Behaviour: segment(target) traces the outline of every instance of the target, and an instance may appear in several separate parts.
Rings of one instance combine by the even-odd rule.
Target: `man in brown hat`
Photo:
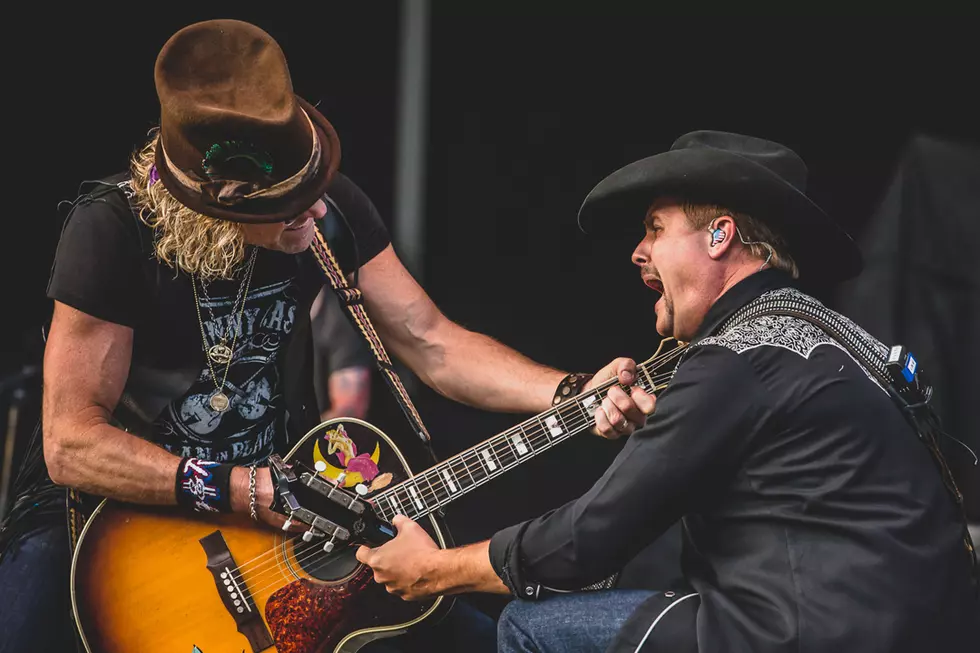
[[[143,504],[177,504],[191,511],[242,512],[278,528],[284,519],[269,509],[274,494],[265,460],[320,422],[310,376],[310,306],[325,282],[308,251],[320,221],[333,211],[349,229],[352,245],[336,250],[341,269],[355,275],[366,306],[387,347],[432,388],[455,400],[493,411],[540,412],[548,408],[569,374],[531,361],[490,338],[461,328],[443,315],[398,261],[377,211],[361,190],[339,171],[340,143],[332,126],[313,106],[294,94],[283,52],[267,33],[253,25],[235,20],[213,20],[185,27],[168,40],[156,60],[155,81],[161,107],[160,129],[133,157],[130,171],[101,181],[76,201],[62,233],[47,292],[55,303],[44,358],[43,459],[4,527],[5,540],[29,530],[6,551],[0,570],[0,585],[20,599],[0,622],[0,650],[62,650],[68,582],[64,495],[51,491],[49,482],[99,496]],[[596,413],[595,431],[609,438],[628,434],[642,424],[653,400],[638,389],[632,397],[617,389]],[[619,358],[595,375],[631,383],[636,364]]]
[[[796,154],[781,144],[738,134],[702,131],[679,137],[670,151],[627,165],[599,183],[580,208],[580,224],[592,230],[644,225],[647,232],[631,254],[644,282],[657,293],[657,332],[690,343],[645,427],[633,434],[618,457],[587,494],[539,517],[500,531],[488,541],[452,550],[440,550],[414,522],[397,516],[398,537],[378,548],[361,547],[357,558],[375,569],[375,579],[406,599],[469,591],[511,593],[515,598],[500,616],[498,650],[510,652],[610,652],[795,653],[799,651],[885,653],[975,649],[980,625],[975,556],[963,514],[961,498],[935,443],[941,432],[927,404],[931,394],[908,351],[887,346],[798,289],[796,278],[836,282],[857,274],[862,260],[850,237],[805,196],[807,168]],[[576,592],[612,575],[678,519],[682,519],[684,588]]]

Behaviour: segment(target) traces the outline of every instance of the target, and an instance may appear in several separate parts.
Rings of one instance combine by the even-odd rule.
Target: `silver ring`
[[[624,417],[623,423],[619,425],[620,429],[625,429],[628,427],[629,423],[628,419]]]

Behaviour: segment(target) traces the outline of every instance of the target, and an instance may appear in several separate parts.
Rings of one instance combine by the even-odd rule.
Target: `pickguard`
[[[358,596],[372,580],[372,572],[366,567],[347,583],[336,586],[318,584],[305,579],[294,581],[275,592],[266,603],[265,616],[275,641],[278,653],[314,653],[323,647],[335,644],[340,636],[350,631],[344,626],[358,608]]]

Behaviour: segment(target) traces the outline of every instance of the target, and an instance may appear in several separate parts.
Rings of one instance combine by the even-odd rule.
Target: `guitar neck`
[[[577,434],[590,429],[594,424],[593,415],[611,387],[621,386],[613,379],[590,391],[572,398],[434,466],[376,495],[372,500],[378,516],[390,522],[398,513],[418,520],[468,492]],[[637,367],[638,386],[653,395],[664,388],[672,373],[657,374],[653,371],[663,363],[654,359]]]

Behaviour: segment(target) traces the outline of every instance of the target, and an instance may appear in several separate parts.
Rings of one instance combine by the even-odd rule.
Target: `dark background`
[[[629,262],[633,241],[595,241],[578,232],[574,219],[579,205],[593,185],[618,166],[668,148],[682,132],[705,128],[742,132],[778,140],[795,149],[809,164],[811,196],[859,238],[908,140],[918,132],[968,143],[980,142],[976,85],[976,43],[966,20],[800,17],[681,16],[612,8],[544,10],[436,2],[430,26],[430,76],[423,284],[448,317],[499,339],[533,358],[568,370],[594,371],[616,356],[650,357],[658,346],[651,296]],[[169,35],[187,23],[216,16],[253,20],[279,40],[290,62],[295,88],[334,122],[343,146],[342,169],[368,193],[390,225],[393,207],[399,19],[396,3],[320,2],[300,12],[216,11],[147,8],[147,13],[86,13],[25,25],[8,81],[7,170],[3,266],[3,375],[40,360],[39,329],[51,311],[44,290],[60,224],[59,201],[74,199],[79,182],[118,171],[158,117],[152,75],[155,54]],[[497,528],[538,513],[585,490],[620,446],[585,436],[472,493],[448,511],[458,541],[487,537]],[[414,392],[440,455],[451,454],[510,426],[525,416],[494,415],[452,404],[419,387]],[[378,383],[373,418],[396,438],[409,436]],[[834,289],[814,287],[819,297],[834,304]]]

